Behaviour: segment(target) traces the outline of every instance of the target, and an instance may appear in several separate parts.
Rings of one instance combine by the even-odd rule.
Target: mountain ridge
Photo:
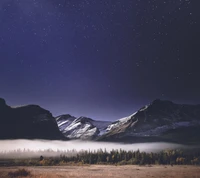
[[[47,110],[44,109],[37,105],[29,105],[17,107],[11,107],[7,105],[4,99],[0,98],[0,138],[3,139],[16,139],[20,138],[35,139],[65,139],[65,138],[59,130],[56,122],[54,118],[51,113]]]
[[[180,142],[186,140],[188,142],[192,142],[200,140],[200,114],[200,104],[195,105],[187,104],[177,104],[171,101],[157,99],[142,107],[130,116],[119,119],[113,122],[107,121],[97,121],[91,118],[80,116],[82,117],[75,117],[69,114],[61,115],[54,118],[51,113],[37,105],[29,105],[17,107],[13,107],[7,106],[5,100],[0,98],[0,138],[40,138],[59,139],[63,138],[68,139],[78,139],[87,140],[106,141],[129,142],[152,141],[167,141]],[[7,131],[11,129],[11,132]]]
[[[107,125],[112,122],[106,121],[97,121],[90,118],[81,116],[76,118],[76,117],[69,115],[62,115],[57,117],[56,118],[56,119],[58,126],[60,130],[67,138],[72,139],[82,139],[91,140],[96,138],[100,134],[105,131]]]
[[[170,101],[165,100],[165,101],[160,100],[156,99],[148,105],[144,106],[135,113],[127,118],[124,122],[119,122],[119,126],[111,127],[108,133],[107,133],[100,138],[100,140],[104,140],[117,139],[119,140],[126,139],[126,137],[130,137],[129,139],[137,137],[146,138],[146,140],[151,137],[160,137],[164,138],[165,133],[183,128],[194,127],[200,127],[200,105],[176,104]],[[198,133],[197,138],[200,139],[200,133]]]

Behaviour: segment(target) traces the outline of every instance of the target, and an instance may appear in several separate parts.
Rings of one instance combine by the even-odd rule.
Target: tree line
[[[158,164],[169,165],[196,165],[200,164],[200,151],[193,151],[171,150],[165,150],[157,153],[155,152],[148,153],[146,152],[140,152],[140,150],[135,151],[115,150],[110,151],[112,152],[108,152],[105,150],[100,149],[96,151],[84,151],[80,152],[75,156],[67,157],[69,156],[62,155],[59,157],[60,161],[65,162],[80,162],[84,164],[123,164],[144,165]]]
[[[155,165],[153,164],[162,165],[200,165],[200,149],[186,150],[182,150],[178,149],[174,150],[164,150],[160,152],[142,152],[139,150],[135,151],[115,150],[109,151],[100,149],[95,151],[86,150],[78,151],[74,150],[59,151],[61,150],[54,151],[50,149],[41,151],[35,151],[25,150],[18,150],[11,152],[0,152],[0,163],[5,165],[26,166],[45,166],[64,165],[68,164],[69,165],[73,164],[77,165],[90,164],[99,164],[122,165]],[[11,159],[3,163],[1,160],[5,160],[8,159]]]

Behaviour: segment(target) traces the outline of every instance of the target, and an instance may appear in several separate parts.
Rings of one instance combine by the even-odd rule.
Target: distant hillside
[[[62,139],[64,138],[60,131],[59,130],[57,124],[55,120],[50,112],[36,105],[30,105],[19,107],[13,108],[7,105],[6,104],[5,100],[0,98],[0,139],[16,139],[20,138],[35,139]]]

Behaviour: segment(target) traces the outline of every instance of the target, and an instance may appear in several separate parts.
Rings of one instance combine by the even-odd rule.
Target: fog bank
[[[4,141],[0,141],[0,152],[9,151],[13,151],[18,149],[25,150],[23,149],[28,149],[32,151],[45,150],[50,149],[54,151],[61,150],[61,151],[68,150],[72,150],[74,149],[78,151],[85,150],[90,150],[107,149],[105,150],[110,151],[113,149],[122,149],[127,151],[132,150],[137,150],[149,152],[153,151],[157,151],[165,149],[167,149],[186,148],[187,146],[182,145],[178,144],[161,142],[145,143],[125,144],[120,143],[102,142],[82,141],[78,140],[70,141],[59,141],[39,140],[2,140]]]

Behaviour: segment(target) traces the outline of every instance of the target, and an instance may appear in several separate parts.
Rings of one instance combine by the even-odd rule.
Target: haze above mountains
[[[19,107],[13,107],[7,106],[4,99],[0,99],[0,139],[32,139],[69,140],[73,139],[92,140],[100,141],[121,142],[135,143],[136,142],[148,142],[163,141],[181,143],[189,143],[191,144],[199,142],[200,138],[200,105],[196,105],[176,104],[170,101],[155,100],[151,103],[143,107],[130,116],[114,121],[116,122],[104,121],[96,121],[91,118],[83,117],[79,117],[77,118],[68,114],[59,116],[54,118],[50,112],[36,105],[30,105]]]

